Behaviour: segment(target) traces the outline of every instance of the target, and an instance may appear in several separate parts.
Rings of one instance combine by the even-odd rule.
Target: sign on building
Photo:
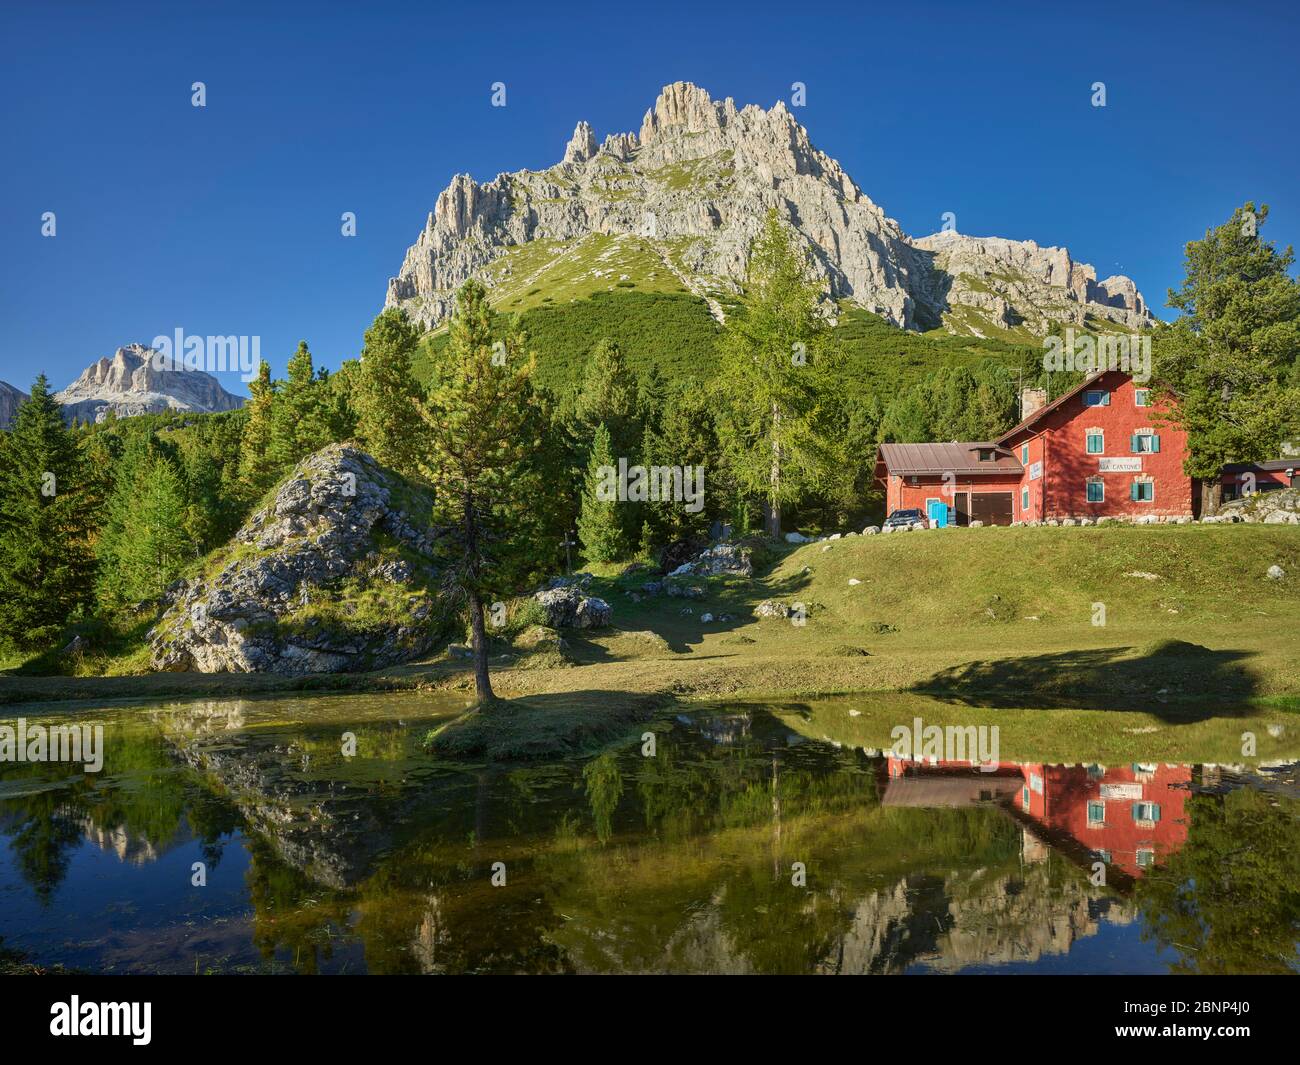
[[[1141,457],[1129,458],[1104,458],[1099,458],[1099,471],[1103,473],[1110,472],[1142,472],[1142,461]]]

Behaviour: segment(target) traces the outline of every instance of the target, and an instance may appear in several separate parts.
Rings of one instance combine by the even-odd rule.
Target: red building
[[[1193,513],[1193,480],[1183,472],[1187,436],[1179,429],[1161,421],[1162,411],[1154,391],[1135,382],[1129,374],[1117,370],[1098,373],[1051,403],[1031,408],[1021,423],[995,440],[984,442],[880,445],[874,475],[886,492],[886,513],[915,507],[935,523],[965,525],[976,519],[986,524],[1071,518],[1190,518]]]

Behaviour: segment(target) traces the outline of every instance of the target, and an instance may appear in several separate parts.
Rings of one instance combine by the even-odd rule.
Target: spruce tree
[[[379,315],[365,334],[358,381],[359,435],[368,452],[381,463],[408,476],[418,471],[423,423],[414,404],[422,392],[412,373],[411,359],[418,346],[420,332],[400,308],[388,308]]]
[[[83,458],[42,373],[35,381],[29,399],[19,406],[9,433],[0,433],[0,636],[23,650],[44,648],[92,597],[94,561],[90,543],[93,516]]]
[[[272,409],[270,443],[270,456],[280,474],[303,458],[331,442],[332,436],[329,416],[327,379],[319,378],[314,371],[312,357],[305,341],[300,341],[298,349],[288,362],[286,380],[276,396]]]
[[[590,454],[577,525],[585,556],[589,561],[600,562],[616,561],[628,552],[628,540],[625,530],[625,519],[619,508],[627,509],[627,504],[616,499],[602,498],[602,483],[608,483],[607,471],[616,467],[616,459],[613,454],[608,430],[602,422],[596,428]]]

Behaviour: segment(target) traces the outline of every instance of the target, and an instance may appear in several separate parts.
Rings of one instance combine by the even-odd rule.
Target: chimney
[[[1031,416],[1047,404],[1047,392],[1046,388],[1026,387],[1021,390],[1021,408],[1020,417],[1022,421]]]

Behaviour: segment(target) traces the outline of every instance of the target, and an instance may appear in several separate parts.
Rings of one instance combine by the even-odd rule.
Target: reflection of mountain
[[[120,861],[138,865],[157,861],[161,854],[190,839],[188,833],[179,834],[161,845],[133,831],[124,824],[100,824],[88,815],[76,818],[81,827],[84,838],[101,850],[112,852]]]
[[[828,960],[818,971],[855,974],[900,972],[912,965],[943,972],[955,972],[971,966],[1035,961],[1044,956],[1067,954],[1077,940],[1097,933],[1101,920],[1123,923],[1133,920],[1133,908],[1090,887],[1084,879],[1056,877],[1048,864],[1035,864],[1016,874],[989,874],[982,870],[935,880],[909,878],[861,900],[854,911],[852,924],[833,960]]]

